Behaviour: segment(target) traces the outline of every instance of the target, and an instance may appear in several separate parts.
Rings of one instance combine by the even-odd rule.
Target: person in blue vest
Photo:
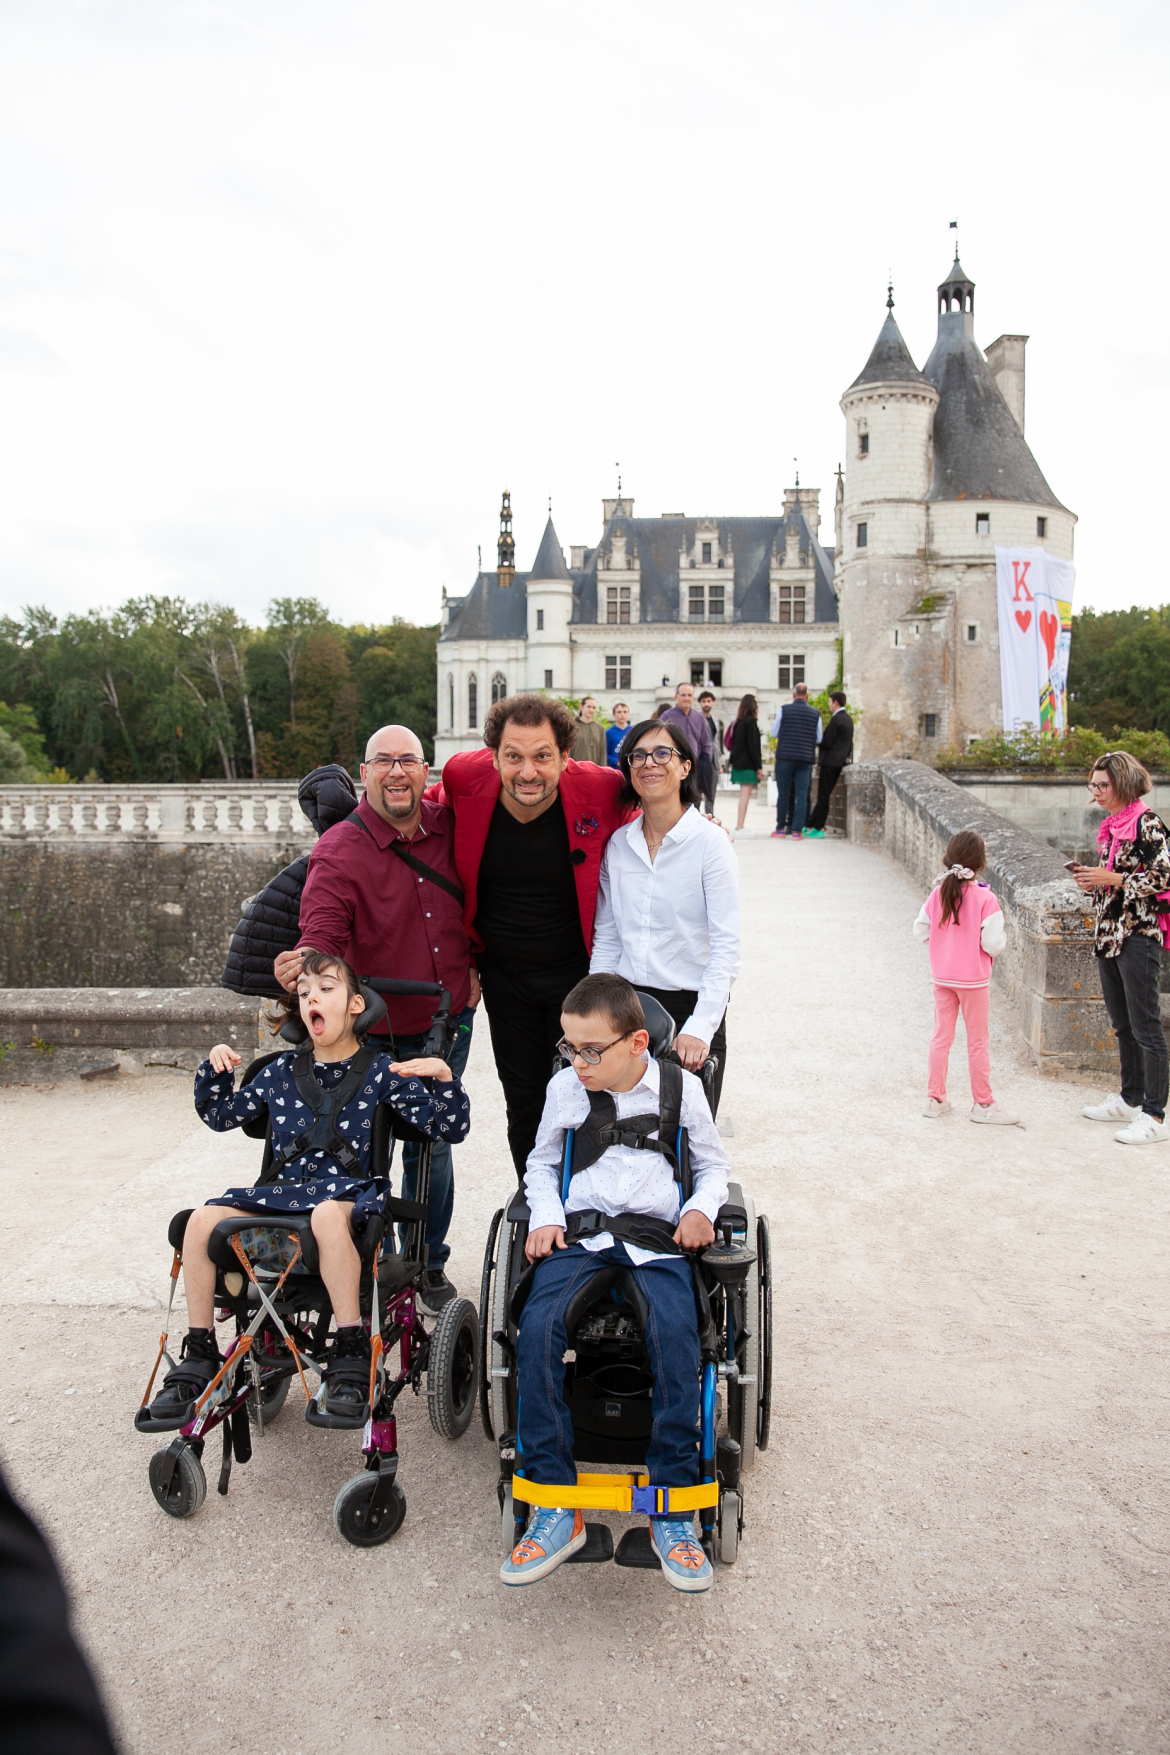
[[[771,734],[776,740],[777,824],[772,838],[783,838],[786,833],[785,825],[790,788],[794,793],[790,838],[802,839],[807,810],[812,768],[823,733],[821,717],[809,703],[807,685],[799,682],[794,689],[792,702],[780,708],[771,726]]]

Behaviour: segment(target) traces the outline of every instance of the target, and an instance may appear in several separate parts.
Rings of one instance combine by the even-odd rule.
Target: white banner
[[[996,563],[1003,727],[1010,735],[1028,724],[1046,733],[1067,731],[1067,680],[1071,638],[1075,568],[1072,562],[1055,559],[1045,548],[995,548]]]

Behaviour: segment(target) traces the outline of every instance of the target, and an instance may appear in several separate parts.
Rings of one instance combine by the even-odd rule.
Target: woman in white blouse
[[[683,731],[671,722],[646,721],[632,728],[622,743],[618,760],[625,782],[621,802],[641,805],[641,814],[613,834],[603,856],[590,971],[616,971],[660,1000],[676,1022],[676,1050],[685,1067],[697,1073],[710,1054],[718,1058],[714,1097],[716,1108],[726,1062],[725,1015],[730,989],[740,967],[740,932],[737,861],[727,834],[699,812],[700,795],[695,755]]]

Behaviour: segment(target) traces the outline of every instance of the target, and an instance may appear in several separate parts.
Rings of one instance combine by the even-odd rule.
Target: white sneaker
[[[970,1114],[970,1119],[974,1122],[985,1124],[1011,1126],[1021,1126],[1020,1118],[1015,1114],[1002,1108],[997,1102],[986,1106],[973,1105]]]
[[[1086,1106],[1082,1111],[1083,1116],[1091,1120],[1104,1122],[1117,1121],[1126,1122],[1131,1121],[1143,1112],[1139,1108],[1129,1106],[1118,1093],[1109,1096],[1100,1104]]]
[[[1129,1124],[1113,1136],[1118,1143],[1140,1145],[1163,1142],[1170,1138],[1170,1129],[1164,1121],[1159,1122],[1156,1118],[1146,1112],[1139,1112]]]
[[[922,1113],[927,1118],[938,1117],[950,1113],[953,1107],[949,1100],[940,1100],[929,1097]]]

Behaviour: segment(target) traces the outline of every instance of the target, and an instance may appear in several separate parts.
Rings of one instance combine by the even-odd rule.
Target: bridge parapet
[[[987,850],[986,879],[1003,908],[1008,944],[996,962],[994,980],[1016,1002],[1021,1030],[1042,1071],[1116,1072],[1116,1047],[1101,997],[1093,949],[1093,913],[1063,867],[1060,853],[944,776],[916,761],[887,760],[853,765],[845,769],[847,835],[854,842],[883,848],[905,868],[926,893],[942,868],[942,853],[952,833],[971,828],[983,837]]]
[[[146,840],[164,842],[236,841],[254,843],[266,840],[311,844],[316,836],[298,801],[296,782],[281,781],[266,783],[163,784],[154,786],[76,785],[0,786],[0,839]]]

